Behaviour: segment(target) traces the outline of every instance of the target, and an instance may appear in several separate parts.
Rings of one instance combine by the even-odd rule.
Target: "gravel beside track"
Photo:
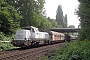
[[[5,51],[1,51],[0,54],[0,60],[39,60],[39,58],[43,57],[48,55],[48,53],[53,52],[62,46],[64,43],[59,43],[57,44],[49,45],[35,48],[27,49],[22,49],[24,50],[20,49],[14,50]]]

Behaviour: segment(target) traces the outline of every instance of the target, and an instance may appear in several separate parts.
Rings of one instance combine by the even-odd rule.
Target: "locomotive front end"
[[[14,40],[13,38],[11,43],[15,46],[20,47],[24,47],[28,45],[27,41],[28,42],[29,39],[30,41],[30,31],[28,30],[17,30],[16,33],[16,39]]]

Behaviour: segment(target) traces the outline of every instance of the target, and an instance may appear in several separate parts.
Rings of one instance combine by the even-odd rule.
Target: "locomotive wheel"
[[[39,44],[39,42],[35,42],[34,46],[38,46]]]
[[[44,41],[44,44],[50,44],[50,42],[51,41],[48,40]]]

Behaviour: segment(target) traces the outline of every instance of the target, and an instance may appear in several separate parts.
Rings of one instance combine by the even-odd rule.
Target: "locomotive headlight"
[[[27,45],[26,39],[27,40],[25,37],[24,45]]]
[[[27,43],[28,42],[24,41],[24,45],[27,45]]]

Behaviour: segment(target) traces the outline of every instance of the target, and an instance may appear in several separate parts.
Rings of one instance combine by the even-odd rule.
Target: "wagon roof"
[[[54,28],[49,30],[52,30],[50,31],[62,32],[62,33],[65,32],[77,32],[81,29],[79,28]]]

